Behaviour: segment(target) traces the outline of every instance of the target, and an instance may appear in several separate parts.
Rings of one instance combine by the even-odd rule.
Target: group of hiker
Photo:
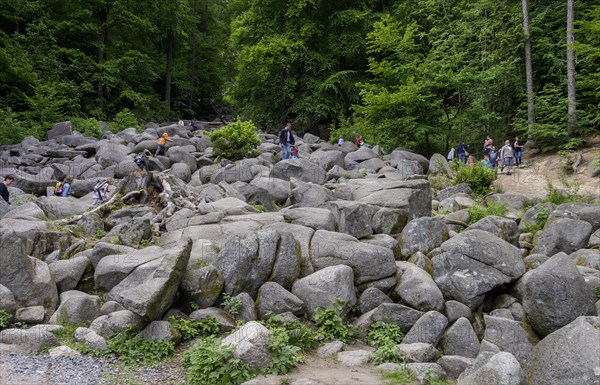
[[[498,168],[500,162],[500,172],[503,172],[506,167],[507,170],[506,175],[511,175],[513,165],[519,168],[522,163],[523,144],[517,136],[512,144],[509,138],[505,140],[503,145],[498,152],[492,138],[488,135],[484,141],[483,146],[484,154],[484,158],[481,162],[485,167],[494,170]],[[476,161],[474,157],[469,154],[469,146],[461,140],[456,148],[452,147],[447,156],[448,161],[453,161],[456,156],[463,163],[472,166]]]

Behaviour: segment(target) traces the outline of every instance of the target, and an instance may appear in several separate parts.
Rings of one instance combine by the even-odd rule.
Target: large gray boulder
[[[345,234],[323,230],[317,230],[313,236],[310,248],[312,266],[316,271],[327,267],[342,264],[349,266],[353,271],[355,284],[360,284],[381,279],[391,276],[396,272],[396,268],[393,253],[390,249],[384,247],[362,243],[352,236]]]
[[[484,320],[486,327],[483,341],[494,345],[494,349],[497,348],[501,351],[506,351],[512,354],[522,363],[526,362],[532,349],[539,341],[538,337],[528,324],[506,318],[484,315]]]
[[[576,320],[547,336],[538,344],[534,347],[525,366],[526,384],[531,385],[569,385],[596,384],[600,383],[600,321],[598,317],[578,317]]]
[[[426,254],[433,249],[439,246],[448,239],[448,229],[444,222],[439,218],[422,217],[411,220],[404,228],[398,237],[400,249],[400,253],[404,258],[408,258],[418,251]]]
[[[272,355],[268,347],[272,334],[265,326],[255,321],[252,321],[245,324],[235,332],[222,340],[221,346],[233,346],[235,357],[243,361],[252,369],[256,370],[265,368],[270,363]]]
[[[266,319],[271,315],[275,315],[290,312],[297,316],[300,316],[304,314],[304,304],[300,299],[275,282],[266,282],[259,290],[256,303],[256,307],[259,319]]]
[[[415,161],[419,163],[424,173],[428,173],[429,164],[429,160],[422,155],[413,153],[402,149],[398,149],[393,151],[390,155],[390,160],[392,161],[399,162],[403,160],[411,161]]]
[[[105,291],[110,291],[138,267],[162,257],[163,249],[157,246],[153,246],[139,250],[128,248],[117,248],[115,244],[115,248],[105,247],[101,247],[99,251],[108,253],[113,251],[114,254],[103,256],[97,263],[94,270],[94,282],[96,288]],[[95,251],[99,243],[93,250]],[[96,256],[94,251],[93,258]],[[103,245],[108,245],[104,242]]]
[[[514,211],[519,211],[524,209],[524,208],[532,203],[531,199],[523,195],[517,194],[509,194],[495,193],[485,197],[484,203],[497,205],[504,204],[509,210]]]
[[[68,324],[80,324],[86,322],[91,322],[101,315],[100,306],[100,298],[80,291],[70,290],[60,294],[60,305],[50,319],[50,323],[67,325]]]
[[[442,311],[444,304],[444,299],[442,293],[430,275],[426,271],[411,263],[407,262],[396,262],[397,271],[396,278],[398,284],[394,290],[397,295],[409,305],[414,308],[425,312],[431,310]]]
[[[335,231],[336,225],[336,220],[332,212],[326,208],[306,207],[300,207],[296,208],[287,208],[281,211],[286,221],[290,223],[311,228],[315,230],[324,230]]]
[[[0,284],[9,289],[13,294],[16,302],[19,307],[42,306],[46,309],[46,314],[51,314],[55,309],[58,302],[58,294],[55,282],[53,280],[47,264],[35,258],[27,256],[23,242],[13,231],[9,230],[5,227],[0,227],[0,243],[2,247],[0,254]]]
[[[15,353],[32,355],[37,354],[40,349],[44,347],[49,347],[58,343],[58,338],[51,332],[61,330],[63,326],[53,325],[37,325],[27,329],[14,328],[0,331],[0,356],[5,357],[10,353],[15,352]]]
[[[465,318],[459,318],[456,322],[449,327],[444,333],[441,340],[442,349],[445,355],[453,355],[471,358],[477,357],[480,349],[480,343],[474,330],[470,322]]]
[[[82,277],[85,271],[91,262],[89,258],[85,256],[81,256],[70,259],[64,260],[59,260],[48,265],[52,277],[57,286],[59,292],[63,292],[75,289]]]
[[[37,198],[36,203],[46,214],[49,219],[59,219],[68,217],[72,215],[81,214],[87,211],[90,207],[90,202],[69,197],[50,196],[44,197],[45,196]]]
[[[561,253],[554,256],[544,263],[524,276],[519,284],[522,288],[522,303],[526,314],[532,326],[540,335],[545,336],[568,324],[580,316],[588,315],[594,309],[595,293],[586,283],[573,262],[566,254]]]
[[[354,286],[354,274],[351,268],[345,265],[337,265],[324,268],[308,276],[296,281],[292,288],[292,293],[305,303],[307,316],[313,320],[315,315],[319,310],[331,309],[335,310],[340,316],[345,317],[356,303],[356,296]]]
[[[523,216],[520,222],[518,227],[520,231],[525,231],[529,225],[529,227],[537,226],[544,218],[548,219],[548,218],[554,209],[553,203],[547,202],[539,203],[532,207],[527,210]]]
[[[521,277],[526,271],[524,263],[520,256],[519,249],[505,241],[488,232],[476,229],[462,232],[442,244],[440,253],[432,258],[434,280],[446,298],[456,300],[474,308],[483,302],[484,294],[497,287],[514,281]]]
[[[402,342],[407,344],[416,343],[427,343],[436,346],[440,340],[445,329],[448,324],[447,318],[442,314],[436,311],[429,311],[422,316],[407,333]]]
[[[173,302],[175,298],[180,282],[189,259],[192,242],[190,238],[183,240],[179,246],[165,251],[162,257],[147,263],[138,267],[106,295],[106,299],[117,301],[130,310],[149,321],[160,319]]]
[[[263,230],[259,231],[243,233],[232,238],[223,245],[219,258],[214,265],[224,278],[224,293],[233,296],[243,292],[247,293],[255,299],[259,289],[267,281],[277,282],[285,288],[289,289],[300,273],[300,254],[296,247],[296,242],[293,236],[286,232],[279,232],[275,230]]]
[[[271,171],[271,177],[285,180],[289,180],[293,177],[305,182],[310,182],[318,184],[323,184],[326,180],[326,171],[319,165],[310,161],[309,159],[290,159],[281,161],[274,165]]]
[[[489,232],[495,235],[511,244],[518,246],[519,236],[520,233],[516,222],[511,219],[498,216],[488,216],[467,227],[467,230],[478,229]]]
[[[311,154],[309,160],[317,164],[325,170],[328,171],[334,166],[337,165],[343,168],[345,164],[344,161],[345,154],[341,151],[333,150],[317,150]]]
[[[291,182],[291,194],[290,198],[291,202],[296,207],[318,207],[323,204],[334,199],[333,193],[325,187],[313,183],[303,182],[291,177],[290,184]]]
[[[594,204],[574,203],[566,203],[558,206],[554,212],[552,212],[552,216],[559,217],[566,217],[586,221],[592,225],[592,231],[600,230],[600,205]]]
[[[286,232],[292,235],[300,249],[300,273],[299,278],[304,277],[314,272],[314,269],[310,260],[310,242],[314,233],[314,229],[308,227],[290,223],[274,223],[269,225],[264,226],[263,229],[275,229],[281,232]]]
[[[245,182],[249,182],[251,181],[262,172],[262,168],[257,159],[245,159],[235,163],[226,165],[225,167],[220,168],[216,168],[210,179],[211,183],[217,184],[223,181],[227,183],[233,183],[237,181]],[[211,170],[212,165],[207,168],[202,168],[200,172],[206,172],[202,170]]]
[[[112,165],[115,165],[123,161],[128,157],[132,150],[126,146],[121,144],[113,143],[105,141],[98,142],[95,158],[98,164],[100,164],[104,169]]]
[[[339,200],[328,202],[325,207],[331,211],[335,219],[336,223],[337,231],[351,235],[357,238],[361,238],[373,234],[373,232],[371,220],[377,209],[371,205],[359,202]]]
[[[478,358],[472,368],[468,369],[459,376],[457,384],[462,385],[524,385],[524,374],[518,361],[513,355],[507,352],[500,352],[491,356],[487,362],[482,361]]]
[[[552,256],[557,253],[562,252],[569,254],[586,246],[593,231],[593,226],[588,222],[581,220],[561,217],[549,220],[546,224],[541,234],[537,239],[532,253],[537,253],[544,254],[548,256]]]
[[[90,324],[89,329],[90,329],[102,337],[107,338],[116,333],[122,332],[128,328],[134,327],[141,330],[146,324],[141,316],[129,310],[118,310],[107,315],[103,315],[97,318]]]
[[[17,304],[14,297],[13,293],[5,286],[0,284],[0,310],[3,310],[10,314],[14,316],[15,312],[17,309]]]
[[[212,306],[216,301],[220,295],[224,285],[224,280],[222,276],[215,266],[211,265],[206,266],[206,262],[197,254],[191,254],[186,268],[180,284],[180,292],[185,303],[194,303],[200,308],[204,308]]]

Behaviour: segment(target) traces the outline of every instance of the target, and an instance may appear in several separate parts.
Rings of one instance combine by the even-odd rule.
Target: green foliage
[[[308,350],[315,349],[318,345],[318,333],[308,327],[304,324],[298,321],[286,322],[276,316],[268,318],[266,326],[270,329],[277,328],[283,328],[287,333],[289,339],[288,341],[290,345],[297,346],[303,350]]]
[[[404,335],[399,326],[381,321],[377,321],[371,325],[367,338],[367,342],[377,348],[371,361],[377,364],[388,362],[402,362],[395,347],[402,342]]]
[[[222,304],[224,309],[228,311],[232,316],[236,317],[239,313],[241,310],[243,304],[240,298],[231,296],[227,294],[223,294],[223,300]]]
[[[214,318],[210,317],[204,320],[199,321],[195,320],[172,316],[171,315],[169,322],[177,332],[181,333],[182,343],[198,336],[205,336],[218,335],[220,332],[220,324]]]
[[[9,313],[2,309],[0,309],[0,331],[6,328],[10,325],[10,320],[11,322],[12,317]]]
[[[127,108],[124,108],[123,110],[116,114],[112,121],[110,122],[108,126],[111,132],[116,133],[120,132],[124,129],[133,127],[139,132],[144,128],[139,124],[137,119],[133,113]]]
[[[25,124],[20,118],[18,114],[14,112],[9,108],[6,109],[0,108],[0,144],[13,144],[18,143],[24,139],[29,134]]]
[[[414,380],[414,378],[406,366],[407,365],[403,365],[402,368],[395,371],[389,372],[381,372],[381,376],[385,379],[388,385],[407,385],[411,384]]]
[[[182,361],[182,365],[188,368],[188,383],[191,385],[204,385],[208,384],[221,385],[232,385],[239,384],[251,378],[251,371],[247,364],[239,359],[235,358],[233,347],[220,345],[220,339],[214,336],[210,336],[199,341],[190,349],[186,352]]]
[[[507,214],[508,210],[505,204],[501,203],[499,204],[489,204],[483,207],[478,205],[474,205],[468,208],[470,219],[470,224],[476,223],[478,221],[488,216],[503,216]]]
[[[93,118],[84,119],[82,118],[72,118],[71,120],[73,129],[79,132],[85,136],[96,138],[100,138],[104,132],[100,128],[100,124],[97,119]]]
[[[597,298],[599,298],[600,300],[600,286],[596,287],[596,290],[595,290]]]
[[[173,341],[151,341],[138,336],[138,331],[134,328],[129,328],[110,337],[107,342],[111,352],[117,354],[123,362],[128,365],[139,365],[144,366],[157,363],[173,355],[175,347]]]
[[[454,172],[454,176],[453,180],[455,185],[463,183],[466,183],[477,196],[482,196],[490,192],[490,187],[495,178],[495,172],[487,167],[484,167],[482,163],[478,162],[471,166],[468,166],[459,161],[455,162],[452,162],[451,166]]]
[[[262,203],[256,202],[249,202],[252,207],[254,207],[257,211],[261,212],[265,212],[267,211],[265,207]]]
[[[246,157],[254,155],[255,148],[260,144],[260,140],[256,134],[256,127],[252,121],[242,121],[238,119],[236,122],[227,125],[215,131],[210,132],[209,135],[212,141],[215,153],[219,157],[234,161],[242,159]]]
[[[302,356],[300,353],[301,347],[292,344],[291,339],[286,328],[282,327],[276,327],[271,324],[270,330],[272,334],[268,347],[272,354],[272,358],[269,364],[265,369],[265,372],[277,375],[285,374],[303,362]]]
[[[334,309],[318,309],[314,317],[318,333],[322,334],[327,340],[339,340],[346,343],[353,339],[355,334],[354,330],[352,328],[345,324],[343,320]]]
[[[525,226],[524,231],[530,233],[535,233],[540,230],[543,229],[548,219],[550,214],[549,210],[545,207],[541,207],[538,212],[534,216],[535,221],[536,219],[535,225],[525,220]]]
[[[568,189],[566,190],[561,190],[555,187],[552,182],[548,177],[546,180],[546,185],[545,189],[547,194],[543,201],[552,203],[558,205],[565,203],[581,201],[581,198],[578,193],[579,189],[579,184],[575,181],[569,181],[566,177],[562,177],[561,180],[562,184]]]

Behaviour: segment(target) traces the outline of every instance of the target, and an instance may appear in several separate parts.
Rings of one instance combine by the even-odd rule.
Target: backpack
[[[103,179],[96,183],[96,185],[94,187],[94,191],[98,191],[104,188],[107,183],[107,180],[105,179]]]
[[[54,188],[54,195],[56,195],[60,196],[62,194],[63,190],[63,182],[59,182],[61,181],[57,182]]]
[[[142,165],[144,160],[143,159],[143,155],[140,153],[135,156],[134,161],[138,166]]]

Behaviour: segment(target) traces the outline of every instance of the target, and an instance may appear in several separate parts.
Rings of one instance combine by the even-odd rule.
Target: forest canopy
[[[124,111],[132,113],[140,123],[181,119],[212,119],[226,111],[255,122],[268,131],[277,131],[285,121],[293,121],[295,130],[351,140],[360,135],[370,144],[379,144],[389,150],[400,146],[426,154],[443,152],[463,139],[477,149],[486,135],[501,139],[518,135],[547,148],[571,148],[581,144],[584,136],[600,129],[600,0],[573,0],[573,43],[567,43],[568,0],[445,0],[397,1],[354,0],[340,1],[310,0],[172,0],[167,2],[143,0],[0,0],[0,144],[16,143],[29,134],[42,138],[53,123],[68,119],[83,126],[111,120]],[[528,94],[526,50],[530,48],[531,88]],[[574,53],[573,81],[569,81],[568,49]]]

